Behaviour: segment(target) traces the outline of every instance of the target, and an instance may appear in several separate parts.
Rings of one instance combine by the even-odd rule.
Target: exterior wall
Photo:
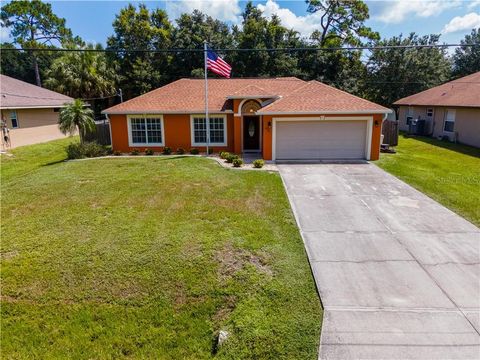
[[[206,146],[193,146],[191,143],[191,119],[190,114],[163,114],[164,131],[163,135],[165,146],[169,147],[174,151],[178,148],[183,148],[188,151],[192,148],[197,148],[201,151],[206,151]],[[135,146],[129,146],[127,115],[109,115],[112,137],[112,147],[114,151],[129,152],[136,148],[142,152],[147,146],[143,145]],[[227,122],[227,146],[216,146],[212,147],[214,152],[223,151],[234,152],[234,131],[233,114],[226,114]],[[156,152],[161,152],[164,146],[148,146]]]
[[[272,160],[273,129],[273,118],[290,117],[303,117],[307,118],[319,115],[264,115],[262,123],[263,125],[263,142],[262,140],[263,148],[262,146],[263,158],[266,160]],[[361,117],[369,116],[373,116],[373,121],[371,143],[370,160],[378,160],[380,152],[380,146],[381,126],[383,118],[383,114],[367,115],[363,115],[362,113]],[[346,116],[356,116],[354,115],[346,115],[337,114],[333,115],[328,115],[329,118],[339,117]]]
[[[67,137],[69,135],[64,135],[59,129],[57,124],[52,125],[39,126],[35,127],[23,128],[10,129],[10,136],[11,148],[40,143],[46,142]]]
[[[456,108],[455,130],[458,134],[457,135],[457,141],[461,143],[473,146],[480,148],[480,108]]]
[[[432,137],[439,138],[447,135],[453,142],[455,136],[454,133],[444,132],[444,120],[448,109],[454,109],[456,112],[454,129],[457,136],[457,141],[461,143],[477,147],[480,147],[480,108],[465,108],[441,107],[413,106],[413,118],[427,119],[426,112],[427,108],[433,108],[434,114],[432,123],[427,123],[427,131]],[[406,119],[408,108],[408,106],[401,106],[399,110],[399,128],[404,131],[408,131],[408,125],[406,125]]]
[[[188,150],[193,147],[197,148],[201,151],[206,151],[205,147],[191,146],[191,123],[189,114],[167,114],[163,115],[164,125],[164,137],[165,145],[175,150],[180,147]],[[145,145],[132,147],[128,145],[128,128],[126,115],[109,115],[111,127],[112,137],[112,146],[114,151],[129,152],[136,148],[143,152]],[[227,146],[221,147],[214,146],[212,151],[227,151],[240,154],[242,151],[242,117],[231,114],[227,114]],[[273,117],[292,117],[292,115],[261,115],[262,136],[261,143],[262,151],[262,155],[265,160],[272,160],[272,125]],[[371,160],[375,160],[379,159],[381,127],[383,116],[382,114],[368,115],[362,115],[362,117],[369,116],[373,117],[370,158]],[[149,147],[155,151],[160,152],[164,147]],[[317,115],[298,115],[297,117],[303,117],[307,118]],[[329,117],[342,116],[353,116],[351,115],[338,115],[329,115]]]
[[[17,121],[20,128],[27,128],[40,126],[53,125],[58,123],[59,116],[59,112],[55,112],[53,108],[47,108],[45,109],[16,109],[17,117]],[[12,124],[10,118],[10,113],[12,110],[8,109],[4,109],[0,111],[2,120],[6,120],[8,127],[12,130]]]

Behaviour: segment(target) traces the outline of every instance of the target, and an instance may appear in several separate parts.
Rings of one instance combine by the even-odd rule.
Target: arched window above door
[[[243,105],[241,109],[241,113],[245,115],[246,114],[253,114],[261,108],[261,106],[257,101],[253,100],[247,100]]]

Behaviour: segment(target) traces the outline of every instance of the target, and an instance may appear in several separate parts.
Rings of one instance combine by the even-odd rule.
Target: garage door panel
[[[277,160],[286,159],[365,159],[367,121],[278,121],[276,124],[276,156]]]

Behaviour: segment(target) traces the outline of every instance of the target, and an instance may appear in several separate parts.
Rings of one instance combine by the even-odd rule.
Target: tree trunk
[[[80,140],[80,143],[82,144],[84,143],[83,134],[82,128],[81,130],[79,126],[78,128]]]
[[[36,85],[41,87],[41,81],[39,69],[38,62],[37,58],[35,54],[32,54],[33,58],[33,63],[35,75]]]

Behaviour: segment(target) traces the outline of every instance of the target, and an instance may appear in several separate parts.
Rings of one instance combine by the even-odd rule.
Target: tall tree
[[[233,43],[233,37],[229,27],[226,23],[222,22],[204,14],[198,10],[194,10],[191,14],[182,14],[176,21],[177,25],[174,30],[173,35],[173,48],[196,49],[202,49],[205,39],[212,48],[231,48]],[[202,76],[204,70],[203,53],[199,52],[184,52],[173,54],[171,65],[172,72],[178,76]],[[229,53],[224,59],[228,62],[232,60]]]
[[[73,51],[64,53],[61,56],[54,60],[50,68],[46,73],[45,86],[53,90],[75,98],[86,98],[95,110],[99,112],[101,109],[101,105],[108,102],[101,98],[105,97],[109,98],[116,94],[116,86],[117,74],[113,65],[107,61],[105,53],[101,52],[85,51]],[[96,45],[89,44],[83,47],[69,46],[71,50],[102,50],[102,46],[98,44]]]
[[[438,85],[448,80],[450,76],[451,64],[447,57],[446,50],[441,48],[402,48],[376,49],[372,51],[368,59],[365,83],[365,95],[371,100],[390,107],[393,102],[399,99]],[[420,37],[413,33],[406,37],[400,36],[378,41],[373,45],[384,46],[434,45],[439,43],[439,35],[432,35]]]
[[[363,39],[372,40],[379,39],[379,34],[364,24],[369,17],[369,10],[367,5],[361,0],[307,0],[308,7],[307,11],[311,13],[322,12],[319,23],[320,27],[314,35],[318,40],[320,47],[328,45],[330,40],[340,39],[342,44],[355,45],[359,45]]]
[[[105,53],[101,52],[85,51],[71,51],[63,54],[53,62],[51,68],[46,74],[45,86],[53,90],[75,98],[91,98],[108,96],[115,92],[115,85],[116,71],[107,62]],[[81,48],[71,47],[71,50],[102,50],[101,45],[95,45],[89,44]]]
[[[460,41],[462,45],[476,45],[474,46],[463,46],[456,49],[453,58],[453,75],[456,77],[460,77],[464,76],[480,71],[480,28],[472,29],[471,33],[466,35],[464,39]]]
[[[126,99],[139,95],[165,83],[169,77],[167,68],[169,60],[167,53],[155,53],[150,51],[166,49],[171,46],[171,35],[173,28],[165,11],[160,9],[149,11],[145,4],[140,4],[137,9],[134,5],[130,4],[122,9],[113,22],[114,35],[109,37],[107,41],[107,47],[121,51],[110,55],[110,60],[118,64],[120,76],[120,86],[124,91]],[[133,52],[129,49],[147,50],[144,52]]]
[[[6,27],[10,29],[14,43],[18,44],[23,48],[31,48],[46,47],[49,45],[54,45],[55,41],[61,43],[72,38],[72,33],[65,25],[65,19],[57,17],[53,12],[50,4],[41,2],[40,0],[20,0],[13,1],[1,7],[1,13],[2,27]],[[35,81],[38,86],[41,86],[41,79],[38,59],[38,55],[34,52],[30,52],[35,76]]]

